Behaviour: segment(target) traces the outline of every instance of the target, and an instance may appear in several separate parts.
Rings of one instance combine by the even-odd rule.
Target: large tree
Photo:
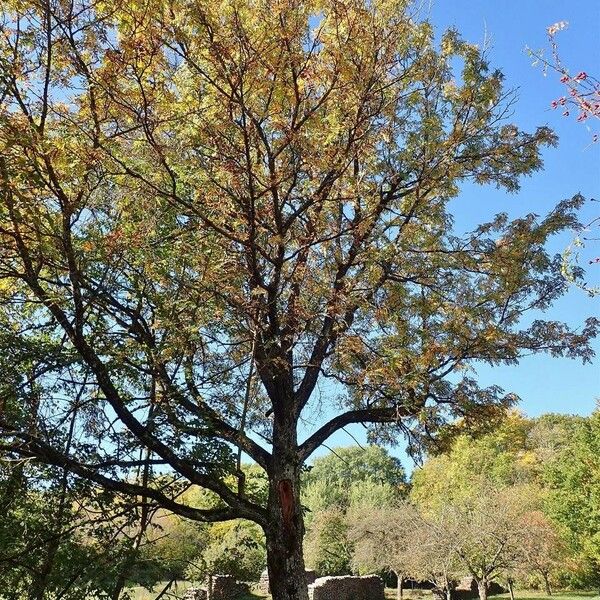
[[[519,178],[541,167],[540,147],[556,140],[545,126],[527,134],[508,122],[513,97],[502,90],[502,73],[489,69],[483,54],[450,30],[437,48],[431,26],[414,15],[407,0],[228,0],[218,3],[199,0],[19,0],[3,0],[0,39],[0,339],[3,392],[0,401],[2,451],[9,456],[48,462],[104,487],[203,522],[247,518],[265,529],[271,588],[276,600],[305,600],[300,474],[305,461],[334,431],[353,423],[367,423],[374,439],[393,439],[405,432],[413,442],[461,416],[468,425],[515,400],[497,387],[480,389],[464,370],[471,361],[514,362],[524,353],[540,352],[589,358],[594,321],[577,332],[558,322],[522,320],[527,311],[547,308],[565,289],[559,261],[543,249],[548,237],[574,224],[580,197],[561,203],[543,220],[531,214],[511,222],[503,214],[462,237],[454,235],[447,203],[468,179],[516,191]],[[246,483],[240,463],[249,455],[267,474],[269,489],[266,503]],[[184,502],[182,491],[193,484],[210,491],[220,502],[207,508]],[[67,453],[57,442],[73,421],[76,433]],[[317,416],[317,426],[300,440],[298,421]]]

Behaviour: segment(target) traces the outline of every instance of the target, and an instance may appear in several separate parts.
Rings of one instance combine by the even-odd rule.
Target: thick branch
[[[352,410],[337,416],[325,424],[300,445],[298,450],[300,459],[304,461],[323,443],[334,433],[345,426],[354,423],[385,423],[398,421],[404,417],[410,416],[412,413],[405,408],[395,407],[389,408],[376,408]]]
[[[200,509],[181,504],[166,495],[159,490],[124,481],[112,479],[97,472],[97,465],[87,465],[79,462],[63,454],[38,438],[26,433],[19,432],[14,434],[10,432],[2,435],[13,435],[25,441],[23,445],[12,445],[10,450],[24,457],[35,458],[47,464],[51,464],[66,469],[82,478],[96,483],[109,490],[125,494],[129,496],[141,496],[152,499],[160,506],[177,514],[196,521],[213,522],[224,521],[239,518],[247,518],[256,519],[255,515],[250,516],[246,511],[230,507],[214,509]]]

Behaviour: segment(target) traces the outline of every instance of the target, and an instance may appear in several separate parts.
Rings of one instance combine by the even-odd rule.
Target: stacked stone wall
[[[478,588],[477,583],[473,577],[469,576],[465,576],[457,584],[453,591],[453,595],[459,600],[469,600],[474,598],[478,598]],[[504,593],[508,590],[496,582],[494,581],[489,583],[487,590],[489,595],[495,595]]]
[[[269,578],[267,568],[261,574],[258,587],[261,592],[265,594],[269,594],[270,592]],[[314,583],[317,577],[315,570],[306,570],[305,573],[306,581],[307,585]]]
[[[249,589],[248,585],[237,581],[233,576],[221,575],[213,576],[212,585],[212,600],[233,600],[243,594],[248,593]]]
[[[360,577],[354,576],[324,577],[316,579],[314,583],[308,587],[309,596],[309,600],[384,600],[384,586],[383,581],[380,577],[373,575]]]

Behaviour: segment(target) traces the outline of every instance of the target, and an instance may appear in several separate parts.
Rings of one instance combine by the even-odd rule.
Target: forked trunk
[[[437,587],[432,588],[431,592],[433,597],[437,600],[451,600],[451,592],[449,588],[440,586],[435,586]]]
[[[477,580],[479,599],[482,600],[487,600],[488,596],[487,580],[483,579],[481,580]]]
[[[444,586],[444,590],[445,600],[452,600],[452,593],[453,585],[449,578],[447,574],[445,574],[444,579],[445,581]]]

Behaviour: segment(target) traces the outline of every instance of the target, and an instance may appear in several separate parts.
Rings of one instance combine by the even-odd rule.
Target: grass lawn
[[[129,588],[132,600],[154,600],[159,593],[163,590],[167,582],[166,581],[158,584],[150,591],[142,587]],[[191,582],[183,581],[178,581],[170,588],[168,593],[163,596],[163,600],[172,600],[175,598],[182,598],[188,588],[192,586]],[[262,600],[270,597],[252,594],[239,600]]]
[[[515,588],[515,600],[581,600],[590,599],[595,597],[599,599],[597,592],[591,591],[557,591],[551,596],[547,596],[542,590],[530,590]],[[404,590],[404,599],[416,600],[421,597],[425,600],[431,600],[431,592],[427,591],[418,591]],[[509,592],[504,594],[490,595],[488,600],[505,600],[510,598]],[[395,598],[396,590],[386,589],[386,598]]]
[[[600,596],[596,592],[590,591],[557,591],[551,596],[547,596],[543,591],[535,590],[523,590],[515,588],[515,600],[583,600],[595,598],[600,600]],[[420,591],[404,590],[404,600],[418,600],[420,597],[423,600],[431,600],[432,597],[431,592],[424,590]],[[386,596],[386,600],[396,600],[396,590],[387,588],[385,592]],[[489,596],[489,600],[505,600],[510,598],[510,594],[502,594]]]
[[[150,591],[142,587],[129,588],[132,600],[153,600],[164,588],[167,582],[162,582],[158,584]],[[170,595],[163,596],[163,598],[173,598],[174,594],[177,597],[182,597],[185,592],[191,585],[189,582],[183,581],[178,581],[169,589]]]
[[[587,598],[599,598],[598,593],[593,591],[557,591],[551,596],[547,596],[542,590],[520,590],[516,587],[515,592],[515,596],[516,600],[584,600]],[[511,596],[507,593],[489,597],[496,599],[506,599]]]
[[[543,591],[515,589],[515,596],[516,600],[583,600],[595,598],[600,598],[596,592],[590,591],[558,591],[549,598]],[[159,584],[151,591],[139,587],[131,589],[132,595],[132,600],[153,600],[163,588],[166,582],[161,583],[163,584]],[[432,600],[431,592],[426,590],[404,590],[404,600]],[[162,598],[168,598],[172,600],[175,596],[181,598],[191,584],[188,582],[180,581],[170,589],[171,594]],[[258,594],[254,594],[242,600],[271,600],[271,597]],[[396,590],[388,588],[385,592],[386,600],[396,600]],[[510,597],[508,593],[492,596],[490,596],[490,600],[505,600]]]

